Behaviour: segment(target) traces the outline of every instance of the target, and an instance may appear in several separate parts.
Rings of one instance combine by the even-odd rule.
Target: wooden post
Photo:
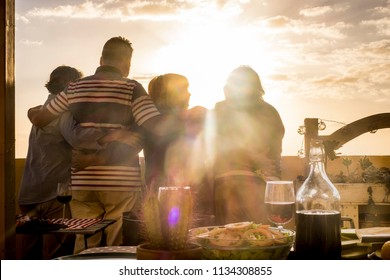
[[[14,61],[15,57],[14,53],[15,47],[14,41],[15,35],[15,4],[14,0],[1,0],[0,18],[1,22],[0,29],[0,102],[0,135],[0,197],[0,249],[1,259],[15,259],[16,255],[15,244],[15,96],[14,73]]]

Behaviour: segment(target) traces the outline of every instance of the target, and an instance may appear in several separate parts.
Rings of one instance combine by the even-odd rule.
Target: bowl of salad
[[[295,230],[276,228],[269,225],[258,224],[251,222],[241,222],[228,224],[221,226],[199,227],[190,230],[190,237],[193,242],[202,246],[203,250],[202,254],[204,259],[229,260],[275,260],[286,259],[291,250],[295,240]]]

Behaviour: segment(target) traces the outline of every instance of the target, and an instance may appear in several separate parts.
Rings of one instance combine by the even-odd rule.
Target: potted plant
[[[374,165],[367,156],[365,156],[359,159],[357,167],[351,171],[350,167],[352,164],[352,160],[346,157],[342,159],[342,163],[346,168],[347,172],[340,171],[340,173],[335,175],[330,175],[331,180],[338,185],[343,186],[353,186],[354,190],[355,197],[359,185],[361,189],[362,197],[367,200],[367,192],[369,195],[368,202],[372,201],[373,188],[374,184],[379,186],[375,188],[383,189],[376,194],[376,202],[385,203],[390,203],[390,168],[386,167],[382,167],[378,168],[374,166]],[[383,194],[383,198],[380,201],[379,194]]]
[[[192,224],[193,204],[191,192],[189,187],[160,187],[159,193],[150,189],[145,196],[141,208],[141,219],[143,238],[146,242],[137,246],[137,259],[167,259],[171,260],[176,259],[201,259],[201,247],[190,242],[189,237],[189,230]]]

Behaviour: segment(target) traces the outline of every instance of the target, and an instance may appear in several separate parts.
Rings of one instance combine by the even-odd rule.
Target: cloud
[[[60,17],[81,18],[79,17],[88,18],[93,18],[100,17],[105,15],[104,3],[94,3],[91,1],[87,1],[79,5],[63,5],[57,6],[53,8],[35,8],[27,13],[27,16],[32,17],[39,17],[43,18],[48,17]]]
[[[381,60],[383,58],[390,57],[390,39],[387,39],[383,40],[371,42],[367,44],[363,44],[360,48],[361,51],[363,55],[370,55],[379,56]]]
[[[271,28],[277,28],[288,27],[291,22],[292,24],[293,20],[285,16],[280,16],[282,15],[278,16],[277,16],[266,19],[267,26]]]
[[[269,32],[271,33],[275,31],[281,32],[285,32],[285,35],[295,36],[298,35],[309,35],[313,38],[323,38],[342,39],[346,37],[346,35],[344,31],[352,27],[352,25],[344,22],[339,22],[327,24],[326,22],[322,22],[314,23],[301,20],[294,19],[279,15],[279,16],[272,17],[259,21],[258,24],[263,27],[267,27],[273,29]]]
[[[313,83],[318,84],[321,86],[334,86],[339,84],[344,85],[347,83],[355,83],[360,79],[357,77],[352,75],[348,76],[347,76],[327,75],[327,76],[312,80]]]
[[[351,5],[344,3],[342,4],[337,4],[329,6],[330,5],[324,6],[320,6],[316,7],[306,8],[299,10],[299,14],[305,17],[315,17],[322,16],[328,14],[334,13],[334,12],[338,13],[343,12],[349,9]]]
[[[327,74],[316,77],[310,77],[298,76],[298,78],[304,86],[300,87],[300,91],[298,95],[307,96],[314,98],[326,97],[338,100],[347,100],[356,99],[377,101],[389,96],[390,96],[389,86],[390,74],[390,63],[383,62],[381,63],[374,62],[372,63],[366,63],[362,65],[355,64],[342,72],[338,72],[336,68],[332,69],[332,74]],[[317,71],[317,75],[322,73]],[[295,87],[299,87],[296,83]]]
[[[19,15],[21,14],[16,13],[15,15],[15,19],[16,21],[20,21],[26,24],[30,23],[27,17],[23,16]]]
[[[390,17],[385,17],[375,20],[366,20],[361,22],[361,25],[366,26],[371,26],[375,27],[379,34],[389,36],[390,34]]]
[[[331,12],[333,9],[329,6],[322,6],[320,7],[316,7],[304,9],[300,11],[299,10],[299,14],[304,16],[307,17],[314,17],[325,14],[326,13]]]
[[[384,15],[390,15],[390,0],[387,1],[387,6],[382,6],[376,7],[373,9],[374,13]]]
[[[41,41],[32,41],[28,39],[22,39],[24,40],[20,40],[20,43],[24,45],[33,46],[40,46],[44,43]]]
[[[143,1],[139,0],[133,1],[114,1],[110,0],[100,1],[92,1],[88,0],[80,4],[72,5],[61,5],[50,8],[41,7],[30,10],[27,14],[28,17],[38,17],[42,18],[53,17],[76,18],[83,19],[119,19],[123,21],[151,18],[160,19],[171,19],[178,11],[191,7],[191,1],[169,1],[169,0],[158,2],[160,1]]]
[[[271,80],[280,81],[287,81],[289,80],[289,76],[285,74],[273,74],[268,76]]]
[[[279,72],[283,75],[270,75],[269,78],[278,82],[282,82],[283,92],[288,96],[296,98],[308,98],[312,99],[325,98],[337,100],[365,100],[368,102],[390,102],[390,62],[387,57],[390,57],[390,39],[385,39],[364,43],[359,43],[352,47],[336,48],[326,48],[324,52],[319,48],[313,47],[309,47],[309,43],[301,45],[292,53],[296,59],[285,60],[288,63],[279,68]]]
[[[342,39],[347,37],[347,35],[343,31],[351,27],[351,25],[347,23],[343,22],[338,22],[334,24],[330,25],[328,25],[325,23],[306,24],[303,22],[300,23],[302,24],[296,25],[294,29],[296,33],[308,34],[312,35],[316,37],[320,37],[322,36],[335,39]]]
[[[152,78],[159,75],[160,74],[150,73],[146,73],[142,74],[138,73],[134,75],[133,74],[131,78],[136,80],[142,84],[146,89],[148,85],[148,84]]]
[[[350,4],[346,3],[342,3],[340,4],[336,4],[332,6],[334,11],[337,12],[343,12],[349,10],[351,8]]]
[[[231,0],[224,1],[218,0],[210,1],[204,0],[200,1],[192,0],[171,0],[157,1],[135,0],[131,1],[121,0],[105,0],[97,1],[87,0],[82,3],[71,5],[58,5],[54,7],[43,7],[35,8],[27,12],[26,16],[31,17],[48,18],[55,17],[85,19],[118,19],[122,21],[148,20],[155,21],[178,20],[186,20],[195,14],[201,21],[203,17],[226,16],[238,14],[242,11],[241,6],[248,5],[248,1],[244,0],[238,2]]]

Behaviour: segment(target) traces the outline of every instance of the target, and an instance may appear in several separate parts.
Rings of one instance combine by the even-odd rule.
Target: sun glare
[[[191,105],[200,105],[208,108],[212,108],[216,102],[223,99],[223,89],[224,83],[229,73],[235,68],[241,65],[249,65],[255,69],[261,76],[266,76],[273,72],[274,63],[266,51],[264,46],[258,43],[251,32],[250,28],[234,27],[218,24],[213,24],[209,22],[202,25],[196,24],[183,28],[182,33],[177,36],[177,40],[161,48],[155,55],[155,61],[152,65],[157,65],[156,71],[159,73],[170,72],[176,72],[187,76],[190,82],[191,100]]]

